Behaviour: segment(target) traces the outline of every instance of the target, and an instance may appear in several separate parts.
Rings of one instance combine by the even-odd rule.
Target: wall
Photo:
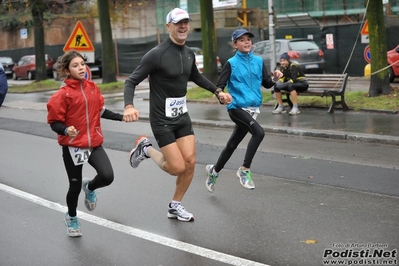
[[[65,44],[72,33],[77,21],[72,21],[69,19],[58,18],[51,21],[52,22],[44,24],[45,42],[46,45],[54,45]],[[34,28],[28,28],[28,38],[24,40],[20,38],[20,30],[8,31],[0,29],[0,36],[3,36],[0,39],[0,50],[6,50],[23,48],[28,47],[34,47]],[[95,28],[93,19],[80,20],[81,21],[91,41],[94,42],[96,41],[94,32]]]
[[[154,5],[148,5],[143,8],[132,8],[121,11],[112,21],[111,25],[112,29],[113,38],[119,39],[128,38],[137,38],[149,36],[157,34],[157,20],[153,18],[156,16],[156,9]],[[99,22],[100,21],[96,20],[95,27],[95,40],[101,40],[101,35]]]

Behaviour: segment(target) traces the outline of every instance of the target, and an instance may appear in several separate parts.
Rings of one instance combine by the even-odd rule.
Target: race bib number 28
[[[88,162],[90,156],[92,151],[92,149],[86,149],[73,147],[69,147],[69,151],[71,156],[73,160],[75,165],[80,165],[84,163]]]
[[[177,117],[187,112],[186,99],[185,95],[184,97],[176,98],[166,98],[165,105],[165,113],[166,117],[168,117],[172,118]]]

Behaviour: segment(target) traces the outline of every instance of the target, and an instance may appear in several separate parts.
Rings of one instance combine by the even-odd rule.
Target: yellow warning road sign
[[[367,22],[365,22],[361,31],[361,34],[364,35],[368,35],[369,33],[368,24],[368,20],[365,21]]]
[[[73,31],[63,49],[64,52],[71,50],[84,51],[93,51],[95,50],[84,28],[82,22],[78,21]]]

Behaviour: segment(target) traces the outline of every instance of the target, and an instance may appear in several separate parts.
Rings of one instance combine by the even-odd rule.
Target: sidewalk
[[[334,114],[328,114],[327,109],[315,108],[306,108],[300,107],[301,113],[297,116],[291,116],[287,114],[272,115],[272,106],[265,106],[261,107],[261,112],[257,119],[266,132],[272,133],[285,134],[308,137],[315,137],[332,139],[395,145],[399,145],[399,118],[398,114],[371,112],[358,112],[352,111],[344,112],[338,109]],[[212,103],[196,102],[189,102],[188,107],[189,113],[192,120],[195,125],[202,126],[233,128],[234,124],[229,117],[225,106],[219,104],[216,99]],[[41,110],[46,111],[46,103],[53,92],[42,92],[40,93],[18,94],[8,94],[2,108],[15,108]],[[149,103],[148,99],[149,91],[149,85],[147,81],[143,81],[136,89],[135,104],[136,108],[140,111],[140,119],[145,120],[149,120]],[[123,112],[123,92],[112,94],[105,94],[106,102],[106,107],[115,111]],[[348,82],[348,90],[368,90],[369,80],[361,78],[354,78]],[[189,82],[188,87],[195,86]]]

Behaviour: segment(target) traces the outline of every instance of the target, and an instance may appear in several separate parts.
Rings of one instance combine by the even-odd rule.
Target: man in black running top
[[[221,90],[199,73],[195,63],[195,55],[185,44],[190,28],[190,20],[188,12],[175,7],[166,17],[166,26],[170,37],[144,55],[139,65],[126,80],[124,87],[125,116],[127,122],[139,120],[139,112],[134,108],[133,99],[136,86],[142,81],[149,76],[150,90],[150,123],[154,136],[161,151],[155,150],[146,136],[141,136],[135,141],[135,146],[130,153],[130,163],[133,168],[137,167],[142,160],[150,158],[163,170],[173,176],[177,176],[175,192],[168,207],[167,217],[184,221],[193,221],[195,217],[183,207],[181,202],[192,181],[196,159],[196,150],[194,134],[190,117],[187,111],[186,99],[187,87],[187,82],[192,81],[199,86],[208,90],[216,95],[220,103],[227,104],[231,102],[231,96]]]

